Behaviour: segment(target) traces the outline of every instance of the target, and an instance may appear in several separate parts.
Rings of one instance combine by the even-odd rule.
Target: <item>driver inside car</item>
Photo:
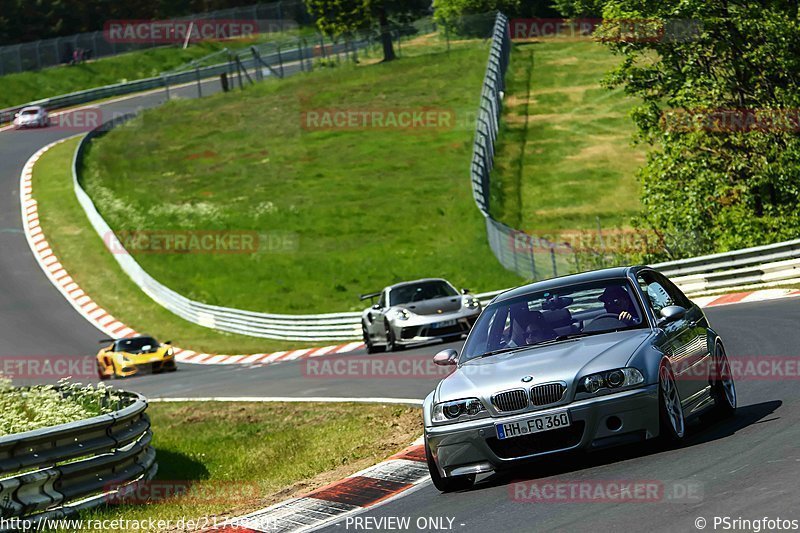
[[[635,324],[639,322],[638,314],[635,309],[628,293],[622,286],[614,285],[605,289],[602,295],[598,298],[604,305],[606,311],[610,314],[616,315],[618,319],[628,325]]]
[[[548,325],[540,311],[529,310],[526,302],[522,304],[514,306],[511,311],[512,315],[512,328],[518,334],[513,334],[507,345],[509,347],[513,347],[530,345],[553,339],[557,336],[556,332]]]

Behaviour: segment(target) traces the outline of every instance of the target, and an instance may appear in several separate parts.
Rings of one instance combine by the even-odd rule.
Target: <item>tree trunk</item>
[[[383,61],[385,62],[394,60],[396,57],[393,46],[392,37],[390,31],[389,23],[387,13],[385,7],[382,6],[378,12],[379,21],[384,57]]]

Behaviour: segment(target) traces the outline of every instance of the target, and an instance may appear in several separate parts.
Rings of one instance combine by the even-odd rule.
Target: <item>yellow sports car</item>
[[[97,369],[99,379],[128,377],[148,370],[153,373],[159,373],[165,371],[173,371],[177,369],[174,357],[174,353],[170,340],[162,344],[150,336],[137,336],[118,340],[107,339],[100,342],[109,344],[100,350],[97,355]]]

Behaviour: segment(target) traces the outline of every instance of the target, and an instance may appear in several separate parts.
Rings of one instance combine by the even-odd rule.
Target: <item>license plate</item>
[[[518,421],[496,424],[496,430],[498,438],[502,440],[515,437],[567,427],[571,425],[569,415],[567,411],[559,412],[536,416]]]
[[[431,326],[435,329],[436,329],[453,326],[457,324],[457,320],[453,319],[452,320],[448,320],[436,323],[435,323]]]

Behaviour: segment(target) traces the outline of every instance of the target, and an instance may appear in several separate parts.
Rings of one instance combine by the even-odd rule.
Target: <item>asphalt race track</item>
[[[739,407],[735,419],[717,423],[704,429],[692,427],[687,444],[682,449],[668,450],[652,445],[639,445],[591,454],[565,457],[527,466],[506,474],[489,476],[468,492],[443,495],[429,484],[414,492],[360,515],[378,520],[390,517],[411,517],[412,531],[417,518],[453,518],[452,529],[456,531],[579,531],[586,528],[595,531],[698,531],[694,521],[701,517],[706,520],[706,530],[713,531],[713,517],[726,517],[758,520],[764,517],[800,520],[798,477],[800,473],[800,389],[796,379],[738,381],[737,386]],[[708,309],[707,314],[725,341],[731,358],[758,356],[798,356],[797,339],[800,320],[800,301],[783,300]],[[604,482],[610,480],[633,482],[654,480],[668,486],[674,481],[698,491],[699,498],[689,503],[658,502],[592,503],[531,502],[515,500],[515,481],[536,482],[539,488],[550,482]],[[325,531],[354,530],[355,524],[341,522]]]
[[[690,432],[689,442],[682,449],[672,450],[640,445],[586,456],[566,457],[487,478],[466,493],[441,495],[429,484],[359,516],[364,517],[411,517],[411,530],[416,530],[416,518],[452,517],[452,531],[614,530],[698,531],[694,522],[699,516],[707,520],[706,530],[714,530],[712,517],[800,519],[798,488],[800,477],[800,388],[796,379],[738,381],[739,412],[734,419]],[[94,354],[100,334],[75,311],[48,281],[34,260],[22,233],[19,206],[19,175],[26,160],[41,146],[73,133],[49,129],[0,132],[0,357],[82,355]],[[155,397],[261,396],[423,398],[439,379],[435,376],[387,376],[380,378],[348,375],[322,376],[310,375],[309,359],[262,367],[182,365],[176,374],[137,377],[114,384]],[[800,300],[791,299],[711,308],[706,313],[725,341],[730,358],[747,356],[776,357],[800,356]],[[690,503],[663,501],[648,503],[530,503],[514,501],[512,480],[553,481],[646,480],[692,482],[702,492]],[[122,113],[159,104],[165,98],[161,92],[100,106],[106,111]],[[392,354],[393,358],[428,358],[443,346],[434,345]],[[189,98],[195,94],[194,86],[172,92]],[[328,528],[332,531],[357,530],[344,522]],[[320,359],[349,359],[357,353]],[[204,93],[217,85],[205,84]]]

